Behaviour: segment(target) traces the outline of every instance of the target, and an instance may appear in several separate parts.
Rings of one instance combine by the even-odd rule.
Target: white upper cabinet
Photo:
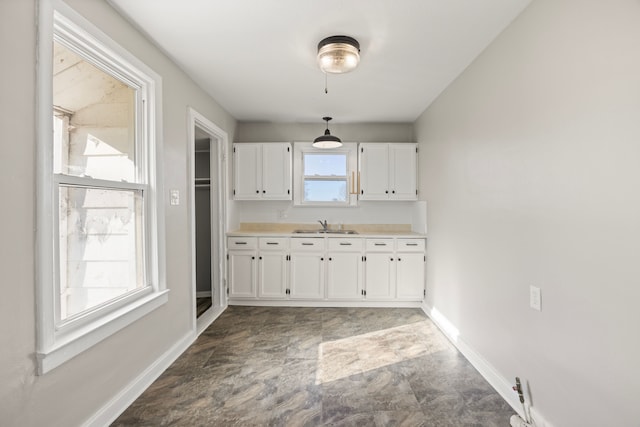
[[[417,143],[412,143],[359,143],[360,200],[417,200]]]
[[[292,200],[292,152],[290,143],[240,143],[233,146],[234,183],[233,196],[235,200]]]

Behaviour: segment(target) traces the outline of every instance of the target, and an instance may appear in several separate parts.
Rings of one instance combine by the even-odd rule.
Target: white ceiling
[[[364,122],[413,122],[426,108],[532,0],[181,0],[109,0],[119,11],[145,33],[205,90],[239,121],[320,122],[322,116],[331,115],[337,123]],[[317,43],[325,37],[343,34],[356,38],[361,44],[361,63],[355,71],[341,75],[328,75],[329,94],[324,94],[324,75],[316,65]]]

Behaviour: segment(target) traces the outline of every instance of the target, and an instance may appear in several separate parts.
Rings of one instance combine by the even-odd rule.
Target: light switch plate
[[[530,307],[538,311],[541,311],[541,289],[538,287],[534,286],[530,286]]]
[[[170,190],[170,205],[175,206],[179,205],[179,190]]]

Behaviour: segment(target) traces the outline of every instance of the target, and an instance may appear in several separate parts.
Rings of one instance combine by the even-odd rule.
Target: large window
[[[54,2],[55,10],[42,7],[39,55],[39,112],[41,129],[39,143],[39,228],[38,232],[39,262],[38,284],[39,310],[38,353],[39,371],[43,373],[55,367],[166,301],[166,292],[159,260],[163,253],[163,242],[160,226],[162,215],[157,178],[161,144],[158,125],[160,78],[153,72],[64,5]]]
[[[294,172],[295,176],[294,195],[294,204],[316,206],[320,205],[331,206],[345,206],[356,205],[357,195],[354,190],[356,184],[357,148],[355,143],[345,143],[342,147],[335,149],[317,149],[312,147],[310,143],[294,143]]]

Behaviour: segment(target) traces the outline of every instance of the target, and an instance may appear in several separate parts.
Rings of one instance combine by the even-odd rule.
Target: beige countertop
[[[315,233],[314,230],[321,230],[321,225],[314,223],[241,223],[240,228],[236,230],[228,232],[226,236],[253,236],[290,237],[294,236],[305,237],[315,236],[321,237],[391,237],[426,238],[426,234],[412,231],[410,224],[343,224],[341,229],[348,230],[354,230],[358,234],[322,233]],[[338,224],[329,224],[329,230],[340,230]],[[294,233],[294,230],[309,230],[309,233]]]

